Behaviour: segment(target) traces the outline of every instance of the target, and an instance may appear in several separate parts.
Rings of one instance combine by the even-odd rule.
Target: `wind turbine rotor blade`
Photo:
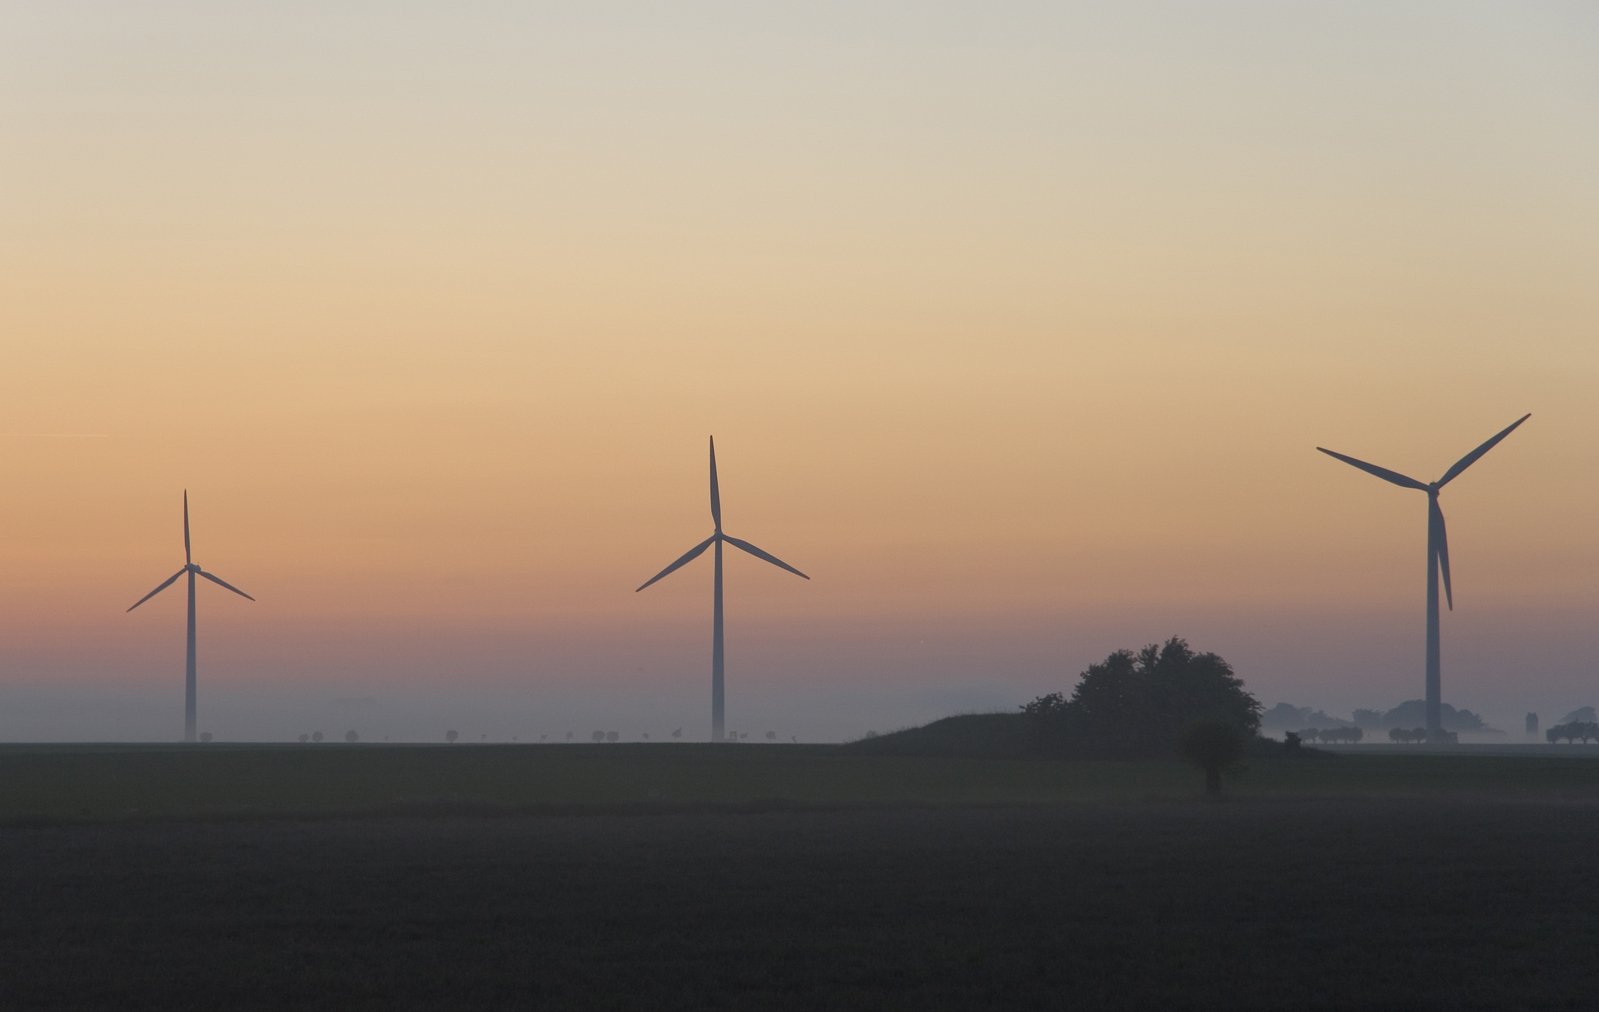
[[[685,553],[649,580],[637,588],[635,592],[641,591],[696,558],[715,542],[719,535],[714,534]]]
[[[1448,606],[1452,612],[1452,592],[1446,528],[1444,517],[1436,497],[1430,499],[1430,522],[1433,528],[1433,542],[1436,547],[1436,563],[1439,567]]]
[[[1319,451],[1398,486],[1425,491],[1429,488],[1426,484],[1394,471],[1333,451],[1317,446]]]
[[[189,569],[185,566],[164,581],[127,609],[125,613],[130,612],[172,584]]]
[[[184,530],[184,540],[186,565],[192,563],[190,527],[188,501],[186,489],[183,494]]]
[[[803,578],[809,580],[809,576],[783,561],[748,542],[729,536],[724,535],[724,540],[738,548],[754,556]]]
[[[1452,480],[1529,418],[1529,412],[1489,439],[1455,463],[1437,483],[1440,488]]]
[[[722,524],[718,477],[714,445],[714,437],[710,437],[710,497],[711,511],[715,528],[719,533]]]
[[[251,601],[255,601],[255,598],[214,575],[203,570],[198,570],[199,575],[210,581]]]

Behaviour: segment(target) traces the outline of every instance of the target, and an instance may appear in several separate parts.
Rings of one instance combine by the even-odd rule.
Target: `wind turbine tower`
[[[185,695],[185,742],[196,742],[197,694],[196,656],[196,576],[201,577],[253,602],[254,598],[192,562],[189,514],[186,489],[184,495],[184,531],[185,565],[126,610],[130,612],[171,585],[180,577],[187,575],[187,641]]]
[[[1428,496],[1428,504],[1425,709],[1426,729],[1430,740],[1441,736],[1441,680],[1439,582],[1441,576],[1446,600],[1452,611],[1452,594],[1445,520],[1439,504],[1439,494],[1443,487],[1459,475],[1530,417],[1530,412],[1488,439],[1449,468],[1440,479],[1430,483],[1424,483],[1408,476],[1319,446],[1319,451],[1400,487],[1424,491]]]
[[[773,565],[808,580],[808,575],[748,542],[723,533],[714,440],[710,438],[710,505],[714,528],[711,536],[692,548],[653,577],[637,588],[637,593],[698,557],[709,547],[714,547],[712,675],[712,741],[724,741],[724,620],[723,597],[723,546],[724,542]]]

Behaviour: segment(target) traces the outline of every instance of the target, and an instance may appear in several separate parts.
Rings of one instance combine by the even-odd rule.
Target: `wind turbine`
[[[1530,417],[1529,412],[1461,458],[1437,480],[1429,484],[1391,470],[1317,446],[1319,451],[1400,487],[1424,491],[1428,496],[1426,659],[1425,691],[1425,720],[1429,739],[1439,738],[1441,731],[1441,683],[1439,585],[1440,573],[1448,606],[1452,611],[1452,594],[1445,520],[1438,501],[1441,489],[1459,475]]]
[[[184,495],[184,531],[185,565],[130,607],[128,613],[158,594],[187,573],[187,642],[185,700],[185,742],[196,741],[196,694],[197,690],[196,671],[196,576],[202,577],[253,602],[254,598],[192,562],[189,515],[186,489]]]
[[[714,561],[712,676],[712,707],[713,741],[721,742],[724,738],[724,624],[723,601],[723,542],[730,544],[760,559],[808,580],[807,575],[749,542],[725,534],[722,529],[721,509],[714,443],[713,436],[710,441],[710,505],[714,528],[712,535],[691,549],[635,590],[641,591],[699,556],[709,547],[715,546]]]

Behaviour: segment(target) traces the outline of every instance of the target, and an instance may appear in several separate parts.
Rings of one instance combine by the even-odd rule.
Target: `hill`
[[[844,751],[869,755],[988,758],[1022,758],[1037,754],[1031,745],[1025,714],[1011,712],[996,712],[959,715],[943,718],[929,724],[866,738],[841,746]]]
[[[925,725],[874,736],[837,746],[842,751],[863,755],[945,758],[1009,759],[1065,758],[1092,759],[1176,758],[1176,744],[1131,743],[1126,748],[1088,739],[1071,742],[1041,742],[1026,713],[997,712],[950,716]],[[1261,759],[1285,754],[1283,743],[1256,736],[1247,745],[1249,756]],[[1295,755],[1324,755],[1311,748],[1300,748]]]

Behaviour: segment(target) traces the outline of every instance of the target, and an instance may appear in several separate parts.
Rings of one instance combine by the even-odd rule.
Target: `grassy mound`
[[[1023,713],[997,712],[952,716],[926,724],[856,741],[840,747],[842,751],[863,755],[954,758],[1062,758],[1115,760],[1124,759],[1176,759],[1176,743],[1112,741],[1094,739],[1041,741]],[[1290,754],[1280,742],[1256,736],[1246,744],[1246,758],[1255,759],[1301,756],[1305,757],[1329,755],[1305,746]]]
[[[861,740],[840,747],[845,751],[871,755],[984,758],[1017,758],[1035,755],[1023,713],[996,712],[959,715],[944,718],[923,726],[910,728]]]

